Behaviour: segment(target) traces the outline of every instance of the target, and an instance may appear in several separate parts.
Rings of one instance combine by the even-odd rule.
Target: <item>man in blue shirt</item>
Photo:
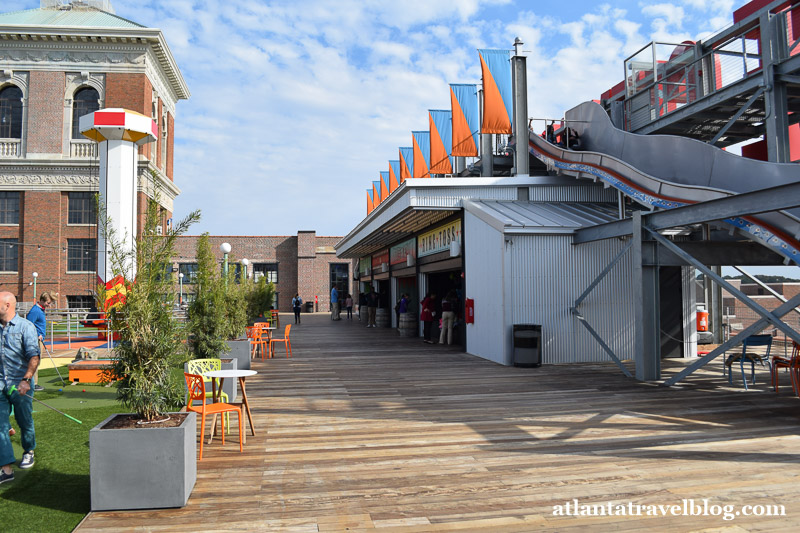
[[[36,329],[32,323],[15,313],[16,297],[8,292],[0,292],[0,466],[0,484],[14,479],[13,466],[15,458],[9,435],[9,416],[12,404],[15,412],[15,418],[21,430],[21,442],[23,449],[23,457],[20,463],[20,468],[29,468],[34,465],[35,433],[32,415],[33,376],[39,364],[40,352]]]
[[[49,308],[54,302],[53,296],[48,292],[43,292],[39,298],[39,302],[35,304],[27,314],[27,320],[33,323],[37,331],[39,341],[43,343],[46,335],[46,325],[45,310]],[[35,391],[42,391],[45,389],[38,382],[38,368],[34,377],[35,387]]]
[[[336,288],[337,287],[333,287],[331,291],[331,320],[339,320],[339,311],[338,292]]]

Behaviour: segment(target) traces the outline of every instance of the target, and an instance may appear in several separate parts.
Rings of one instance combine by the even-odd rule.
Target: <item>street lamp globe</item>
[[[32,275],[33,278],[38,278],[38,272],[33,272]]]
[[[231,245],[229,243],[225,242],[220,245],[220,250],[223,254],[227,254],[230,253],[231,249]]]

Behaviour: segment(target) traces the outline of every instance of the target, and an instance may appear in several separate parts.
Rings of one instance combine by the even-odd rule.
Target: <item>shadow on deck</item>
[[[671,389],[626,378],[613,363],[546,366],[529,369],[505,367],[465,354],[456,347],[423,344],[421,339],[399,338],[393,330],[367,329],[357,321],[331,322],[326,314],[303,315],[303,324],[292,329],[293,358],[287,359],[280,347],[276,359],[253,362],[259,374],[247,381],[258,436],[248,438],[242,455],[233,436],[224,448],[217,440],[205,448],[194,491],[185,509],[90,514],[77,531],[119,531],[143,528],[152,531],[242,530],[257,531],[439,531],[443,530],[516,531],[669,528],[679,530],[732,527],[786,530],[799,527],[800,474],[800,399],[794,397],[786,375],[779,395],[770,390],[767,370],[757,371],[757,385],[747,392],[723,378],[718,360]],[[575,499],[584,504],[683,505],[683,500],[722,506],[785,504],[785,516],[673,516],[601,516],[555,517],[553,508]],[[665,379],[685,366],[682,360],[665,360]]]

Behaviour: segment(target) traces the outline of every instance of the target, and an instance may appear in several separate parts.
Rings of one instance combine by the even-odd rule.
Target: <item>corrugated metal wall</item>
[[[508,326],[504,324],[503,277],[503,266],[504,256],[503,235],[470,213],[465,211],[464,247],[465,255],[465,272],[466,276],[465,297],[473,299],[475,306],[475,324],[467,324],[467,349],[468,353],[502,364],[508,364],[505,348]]]
[[[608,361],[609,357],[589,333],[569,311],[577,298],[624,247],[625,242],[613,239],[578,245],[571,244],[571,236],[547,235],[507,235],[512,241],[513,324],[539,324],[543,325],[542,358],[544,364],[579,362]],[[628,287],[632,274],[632,264],[629,251],[583,302],[580,311],[613,351],[622,359],[633,358],[634,336],[633,328],[634,320],[633,291]]]
[[[616,189],[597,186],[576,185],[574,186],[535,186],[529,187],[529,198],[531,201],[546,202],[617,202],[617,193]]]
[[[470,188],[464,187],[442,187],[419,189],[415,189],[410,200],[411,205],[421,207],[461,207],[463,199],[480,199],[513,200],[517,200],[517,192],[516,187],[488,187],[487,186]]]

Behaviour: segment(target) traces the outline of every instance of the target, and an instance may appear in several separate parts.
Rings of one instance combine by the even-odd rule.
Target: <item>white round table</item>
[[[219,401],[217,390],[222,391],[222,386],[225,378],[238,378],[242,394],[242,402],[230,402],[234,405],[239,405],[243,407],[246,413],[250,425],[252,436],[256,435],[245,387],[245,378],[257,374],[256,370],[234,369],[225,369],[205,372],[204,376],[212,378],[213,402]],[[216,428],[216,416],[213,417],[211,434],[213,435]],[[242,441],[246,443],[246,430]],[[217,387],[217,379],[219,379],[219,387]]]

